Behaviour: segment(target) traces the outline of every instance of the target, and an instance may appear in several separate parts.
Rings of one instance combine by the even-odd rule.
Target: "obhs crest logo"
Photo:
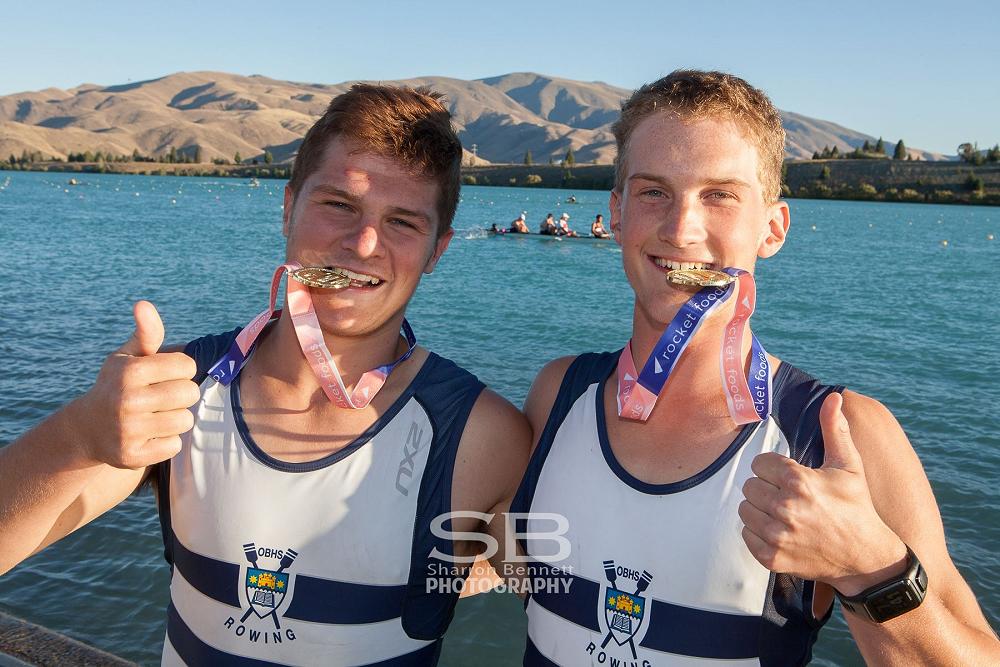
[[[271,616],[276,630],[280,628],[277,612],[288,595],[290,575],[284,572],[294,561],[298,554],[290,548],[281,553],[278,570],[265,569],[258,566],[258,550],[252,542],[243,545],[244,552],[250,565],[247,569],[244,581],[246,597],[250,607],[240,619],[241,623],[245,622],[251,614],[255,614],[262,619]]]
[[[647,589],[653,578],[648,571],[643,570],[637,582],[634,593],[628,593],[617,588],[615,560],[607,560],[602,563],[609,584],[603,597],[604,614],[608,629],[608,633],[600,646],[603,650],[613,638],[619,646],[629,645],[633,659],[638,659],[633,638],[640,628],[646,612],[646,599],[640,594]]]

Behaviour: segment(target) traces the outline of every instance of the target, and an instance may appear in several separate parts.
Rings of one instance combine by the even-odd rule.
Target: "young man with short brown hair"
[[[461,148],[439,96],[424,90],[360,84],[335,100],[304,141],[285,195],[286,262],[274,275],[271,307],[242,330],[201,338],[173,351],[160,351],[165,331],[155,308],[146,301],[135,304],[136,333],[104,363],[94,387],[0,452],[0,573],[123,501],[148,476],[155,482],[167,557],[173,568],[163,664],[234,664],[435,665],[460,589],[452,584],[465,575],[456,558],[475,556],[482,544],[445,538],[441,525],[466,534],[484,528],[477,520],[462,518],[434,526],[454,511],[495,516],[505,510],[523,468],[529,442],[528,427],[517,410],[457,365],[417,345],[403,314],[423,273],[430,273],[448,245],[457,201]],[[274,291],[283,272],[289,272],[284,309],[273,319]],[[497,532],[502,515],[486,527]]]
[[[764,94],[735,76],[716,72],[678,71],[640,89],[626,103],[614,130],[618,145],[616,184],[610,198],[611,224],[635,298],[631,339],[623,351],[558,359],[541,369],[524,407],[535,433],[534,454],[511,509],[528,514],[526,530],[541,529],[543,515],[563,515],[570,555],[560,562],[533,565],[537,577],[565,576],[547,569],[557,565],[574,575],[569,594],[544,590],[529,597],[526,665],[697,665],[801,665],[809,661],[815,636],[829,616],[835,591],[842,598],[848,625],[866,661],[877,664],[998,664],[998,642],[947,551],[938,508],[919,461],[890,411],[872,398],[826,385],[766,353],[747,328],[756,295],[752,275],[757,260],[779,252],[789,227],[789,206],[778,199],[783,137],[779,114]],[[525,540],[526,553],[542,562],[548,545]]]

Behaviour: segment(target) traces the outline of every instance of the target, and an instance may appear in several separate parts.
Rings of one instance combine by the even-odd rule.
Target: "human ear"
[[[619,192],[613,189],[610,194],[609,203],[610,223],[610,227],[614,241],[620,246],[621,244],[621,196]]]
[[[454,229],[450,228],[438,238],[435,244],[435,250],[433,254],[428,260],[423,270],[424,274],[430,274],[445,251],[454,235]]]
[[[284,190],[283,217],[283,225],[282,232],[284,237],[287,238],[291,227],[291,220],[294,203],[294,196],[290,185],[286,185]]]
[[[779,201],[769,207],[768,214],[767,227],[759,244],[757,254],[761,258],[769,258],[778,252],[783,245],[790,225],[790,212],[787,202]]]

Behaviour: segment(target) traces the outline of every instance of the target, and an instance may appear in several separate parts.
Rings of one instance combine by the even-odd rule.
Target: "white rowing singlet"
[[[202,399],[194,407],[196,426],[183,437],[182,451],[158,471],[159,505],[167,558],[173,568],[163,664],[262,666],[268,665],[419,666],[436,664],[440,650],[440,639],[452,616],[458,592],[436,592],[425,582],[436,570],[432,548],[451,555],[453,546],[431,535],[430,520],[451,508],[451,485],[455,456],[466,420],[483,386],[472,374],[431,353],[411,384],[377,422],[344,449],[312,463],[288,463],[271,458],[256,445],[246,427],[241,406],[239,376],[228,388],[207,377],[201,381]],[[201,376],[228,348],[236,332],[196,340],[184,350],[197,361]]]
[[[755,560],[741,538],[742,523],[737,513],[754,456],[774,451],[814,467],[822,464],[823,448],[817,413],[824,397],[833,390],[787,364],[780,365],[773,380],[773,413],[765,422],[745,426],[724,453],[706,469],[678,483],[655,485],[637,480],[619,464],[609,444],[603,404],[604,385],[616,367],[619,352],[581,355],[568,369],[511,511],[556,514],[564,517],[570,555],[564,560],[550,563],[532,562],[536,585],[526,607],[530,626],[523,664],[533,666],[603,665],[624,667],[801,665],[808,662],[816,635],[823,622],[811,616],[814,583],[770,572]],[[522,547],[535,561],[555,552],[555,542],[548,538],[522,540]],[[551,518],[527,518],[518,528],[546,534],[557,527]]]

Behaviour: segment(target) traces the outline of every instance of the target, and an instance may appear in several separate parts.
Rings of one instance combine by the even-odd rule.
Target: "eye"
[[[400,218],[394,218],[389,221],[394,225],[415,230],[419,230],[420,228],[417,224],[408,220]]]
[[[665,194],[662,190],[655,188],[645,188],[647,189],[642,189],[639,193],[640,196],[653,198],[657,198],[665,196]]]
[[[739,199],[734,194],[726,191],[715,191],[708,193],[707,198],[711,199],[720,200],[725,200],[730,199],[735,200]]]
[[[324,206],[345,211],[349,211],[353,210],[350,204],[339,200],[329,200],[322,202]]]

